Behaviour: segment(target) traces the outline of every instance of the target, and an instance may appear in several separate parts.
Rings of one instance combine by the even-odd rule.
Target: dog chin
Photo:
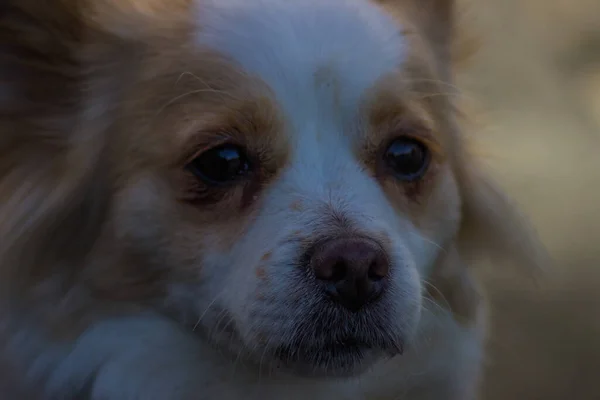
[[[336,343],[314,347],[303,347],[299,348],[283,347],[276,350],[274,355],[280,367],[296,375],[309,378],[350,378],[361,374],[378,361],[384,358],[390,358],[402,353],[402,345],[391,345],[386,349],[373,347],[371,344],[348,340]]]
[[[217,340],[210,340],[213,346],[222,350],[229,354],[238,363],[242,358],[247,365],[255,365],[258,370],[263,370],[270,374],[277,371],[283,374],[315,379],[340,378],[349,378],[357,376],[368,370],[372,366],[379,361],[402,355],[405,341],[411,335],[399,335],[397,331],[393,336],[386,332],[366,338],[358,336],[349,335],[345,337],[320,337],[319,339],[303,337],[294,337],[275,346],[256,346],[255,340],[244,340],[238,331],[234,329],[229,330],[229,337],[221,337]]]
[[[400,329],[394,329],[390,326],[385,329],[375,329],[368,332],[335,332],[327,330],[323,331],[319,334],[313,330],[312,334],[302,335],[291,337],[275,345],[253,351],[256,355],[260,355],[260,364],[271,367],[285,373],[308,378],[344,378],[358,376],[379,361],[402,355],[403,351],[404,341],[410,338]]]

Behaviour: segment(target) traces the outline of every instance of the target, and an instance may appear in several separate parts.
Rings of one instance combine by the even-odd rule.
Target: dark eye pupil
[[[199,178],[210,184],[224,184],[237,179],[249,171],[249,163],[242,149],[236,146],[230,145],[223,145],[207,151],[200,155],[189,164],[189,169]]]
[[[385,155],[385,161],[399,179],[410,181],[420,179],[425,172],[429,161],[429,154],[427,148],[421,143],[415,140],[408,138],[395,140],[388,148]]]

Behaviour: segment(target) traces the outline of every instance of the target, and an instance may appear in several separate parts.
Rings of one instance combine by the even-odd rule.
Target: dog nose
[[[387,283],[390,268],[388,258],[382,247],[372,240],[360,238],[336,238],[323,243],[316,248],[310,260],[310,265],[317,279],[324,283],[325,290],[332,298],[351,311],[357,311],[367,303],[376,300],[383,292]]]

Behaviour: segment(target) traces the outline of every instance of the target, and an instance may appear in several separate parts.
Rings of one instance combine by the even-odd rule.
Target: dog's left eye
[[[430,159],[430,154],[428,148],[422,143],[415,139],[407,137],[403,137],[392,142],[386,150],[384,156],[384,160],[395,176],[397,178],[403,181],[414,181],[423,177],[429,165]]]
[[[237,180],[250,172],[250,164],[248,158],[244,149],[238,146],[230,144],[224,144],[208,150],[198,156],[188,164],[187,168],[198,178],[209,185],[221,185],[228,184]]]

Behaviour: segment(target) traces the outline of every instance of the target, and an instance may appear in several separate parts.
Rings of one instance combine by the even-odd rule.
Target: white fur
[[[221,400],[346,399],[470,400],[474,394],[470,383],[474,380],[480,359],[480,327],[461,327],[448,315],[435,314],[422,303],[422,281],[441,250],[435,243],[447,241],[449,232],[439,231],[435,237],[425,237],[408,219],[394,210],[377,182],[362,169],[355,153],[361,132],[360,108],[368,90],[387,74],[401,67],[407,47],[397,22],[366,0],[198,0],[198,30],[195,38],[198,49],[211,48],[270,86],[285,116],[286,132],[292,143],[291,163],[261,195],[261,208],[248,229],[227,253],[209,244],[217,238],[205,237],[201,271],[208,284],[173,285],[170,294],[172,304],[198,319],[195,334],[153,315],[105,321],[91,328],[73,346],[40,352],[29,373],[45,382],[47,393],[60,399],[86,384],[92,399],[217,399]],[[263,371],[252,365],[263,351],[259,342],[260,333],[268,336],[268,345],[289,340],[301,322],[319,306],[312,289],[305,286],[288,261],[297,258],[302,247],[293,237],[296,231],[308,239],[348,229],[338,225],[334,215],[342,215],[354,229],[364,235],[389,238],[394,284],[388,300],[388,325],[407,341],[404,355],[388,360],[379,358],[371,360],[368,370],[353,378],[301,379],[273,365]],[[272,284],[267,291],[268,302],[256,302],[256,291],[263,288],[254,273],[266,252],[273,253],[265,268]],[[236,334],[214,330],[224,316],[235,321]],[[136,203],[140,215],[157,213],[150,194],[147,205]],[[301,201],[302,211],[292,210],[291,204]],[[147,220],[129,226],[145,226]],[[198,340],[197,334],[211,340]]]
[[[320,67],[329,67],[335,76],[344,79],[341,85],[342,111],[354,112],[358,100],[371,85],[385,74],[399,67],[405,54],[405,44],[398,25],[393,19],[365,0],[311,0],[295,2],[287,2],[276,0],[200,0],[198,14],[199,33],[196,40],[200,46],[208,46],[231,58],[248,72],[261,77],[275,92],[278,100],[290,115],[296,118],[311,117],[322,107],[331,107],[331,92],[324,88],[319,93],[315,93],[314,74]],[[329,119],[340,112],[333,114],[327,109],[320,112]]]
[[[417,330],[422,340],[414,340],[404,357],[376,364],[368,374],[329,385],[300,380],[300,397],[352,399],[372,398],[393,399],[410,392],[412,399],[430,398],[467,399],[472,389],[468,384],[461,388],[467,374],[471,383],[479,359],[477,329],[460,328],[451,318],[425,313],[419,325],[421,284],[440,250],[434,243],[444,243],[448,232],[439,231],[431,238],[424,237],[405,216],[399,215],[389,203],[377,182],[362,170],[354,152],[360,139],[361,116],[360,109],[368,91],[381,79],[402,66],[407,46],[398,23],[367,1],[318,0],[298,2],[275,0],[217,0],[200,2],[197,42],[200,48],[208,47],[225,56],[248,73],[257,77],[269,86],[286,118],[286,132],[292,143],[291,162],[279,179],[262,194],[262,210],[248,231],[228,254],[209,254],[203,267],[219,277],[213,287],[214,304],[200,300],[199,310],[224,309],[232,314],[246,347],[255,341],[254,331],[259,330],[269,333],[269,340],[280,341],[293,331],[269,318],[284,314],[292,326],[302,319],[311,302],[289,309],[284,300],[300,282],[286,272],[286,261],[297,257],[298,247],[291,238],[299,230],[306,238],[337,231],[330,218],[332,212],[342,215],[362,233],[368,235],[384,234],[393,241],[392,256],[395,263],[395,301],[389,311],[395,327],[410,338]],[[296,391],[294,380],[272,371],[271,378],[261,377],[258,390],[265,398],[291,398]],[[274,287],[268,291],[277,300],[272,304],[254,304],[253,293],[260,286],[253,274],[265,252],[273,252],[267,270]],[[215,325],[211,317],[203,313],[205,328]],[[303,212],[291,211],[291,204],[301,201]],[[257,310],[263,315],[258,322],[251,312]],[[327,78],[318,82],[316,77],[323,71]],[[282,380],[284,384],[281,393],[274,391]],[[237,372],[243,376],[245,368],[237,366]],[[220,294],[233,287],[236,293]]]
[[[292,143],[291,164],[278,180],[262,194],[264,211],[256,219],[250,230],[229,254],[216,254],[214,262],[205,263],[204,269],[223,270],[223,265],[257,265],[264,252],[273,251],[272,269],[282,270],[280,263],[296,256],[299,248],[294,242],[272,246],[269,238],[288,238],[295,231],[301,231],[304,236],[312,237],[332,231],[331,213],[343,215],[365,235],[385,234],[393,243],[392,256],[397,263],[395,276],[399,290],[396,310],[408,332],[414,330],[418,316],[420,285],[419,272],[424,272],[436,257],[438,249],[432,242],[444,241],[444,237],[424,238],[405,216],[398,215],[386,198],[378,183],[363,170],[355,154],[362,133],[360,108],[368,92],[380,79],[402,67],[407,45],[398,23],[377,7],[364,0],[316,0],[297,2],[274,0],[242,1],[236,0],[200,1],[197,41],[199,47],[212,49],[225,56],[248,73],[261,79],[272,91],[286,118],[286,131]],[[248,303],[256,284],[252,282],[253,268],[231,267],[233,274],[219,281],[239,288],[236,296],[227,296],[225,307],[241,322],[248,318]],[[275,281],[281,284],[278,293],[289,291],[292,280],[275,277]],[[290,204],[302,201],[303,212],[290,212]],[[326,78],[317,82],[318,73],[324,73]],[[249,320],[243,327],[252,326]]]
[[[15,336],[16,341],[8,345],[31,355],[28,377],[30,382],[45,382],[43,399],[75,399],[85,395],[92,399],[195,400],[213,399],[230,400],[277,400],[281,399],[298,400],[309,398],[316,400],[363,400],[370,399],[393,400],[399,399],[422,400],[454,399],[459,400],[475,399],[474,388],[466,378],[476,378],[481,360],[481,344],[480,327],[460,328],[446,315],[428,315],[424,323],[428,326],[416,348],[403,356],[383,361],[362,376],[343,380],[311,380],[285,376],[263,376],[241,364],[235,365],[216,350],[204,344],[190,333],[155,315],[148,314],[130,318],[109,320],[93,327],[71,346],[54,348],[30,332]]]

